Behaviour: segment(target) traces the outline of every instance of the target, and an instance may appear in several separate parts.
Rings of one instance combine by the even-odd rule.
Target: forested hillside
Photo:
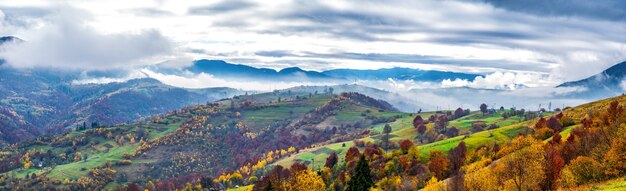
[[[77,79],[78,73],[69,71],[16,69],[5,67],[0,67],[0,147],[7,144],[29,140],[38,136],[57,133],[62,133],[72,129],[114,125],[133,122],[152,115],[163,113],[195,104],[199,104],[243,94],[244,91],[227,88],[185,89],[166,85],[156,80],[147,78],[131,80],[125,82],[101,84],[73,84],[73,80]]]
[[[151,180],[165,185],[165,190],[181,187],[189,180],[218,175],[222,173],[246,169],[251,173],[266,169],[266,164],[276,159],[298,151],[313,144],[339,140],[348,140],[361,135],[360,129],[374,125],[393,121],[403,115],[387,103],[357,93],[325,94],[308,94],[302,97],[303,92],[277,91],[271,93],[239,96],[204,105],[198,105],[178,110],[136,124],[121,126],[90,128],[73,132],[60,136],[48,136],[4,149],[3,153],[3,162],[1,167],[4,186],[26,188],[19,179],[34,174],[47,184],[37,184],[53,187],[57,189],[111,189],[134,182],[146,183],[145,180]],[[269,97],[279,97],[273,101],[263,102]]]

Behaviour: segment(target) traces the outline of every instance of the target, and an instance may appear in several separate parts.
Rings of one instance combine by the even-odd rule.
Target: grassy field
[[[496,143],[501,144],[505,143],[515,137],[520,133],[526,132],[527,128],[526,122],[518,123],[518,118],[510,118],[505,120],[501,117],[496,117],[502,114],[487,115],[483,118],[481,112],[473,112],[469,115],[452,121],[448,124],[465,125],[468,129],[472,121],[484,121],[494,123],[503,123],[501,124],[513,123],[513,125],[507,125],[496,129],[483,131],[471,134],[466,137],[463,135],[432,143],[421,145],[419,148],[421,156],[425,158],[431,150],[441,150],[446,152],[457,146],[461,141],[465,142],[469,149],[473,149],[482,144],[492,144]],[[348,149],[354,145],[353,141],[347,141],[321,146],[317,148],[302,151],[294,157],[290,157],[282,159],[273,164],[276,165],[289,166],[295,162],[304,162],[309,164],[314,160],[314,165],[317,169],[323,166],[328,155],[333,152],[337,153],[342,162]],[[415,116],[407,114],[402,114],[402,118],[388,124],[392,127],[391,137],[390,140],[395,141],[406,139],[415,140],[417,132],[411,123]],[[358,139],[367,142],[373,142],[380,141],[380,135]],[[379,124],[370,128],[374,131],[382,132],[385,124]],[[435,113],[433,112],[427,112],[419,114],[426,119]]]
[[[35,173],[39,174],[45,171],[49,171],[47,177],[58,180],[71,179],[77,179],[87,174],[91,169],[105,165],[109,162],[114,163],[122,159],[124,154],[132,154],[138,146],[138,142],[132,143],[128,143],[122,146],[118,145],[115,141],[101,137],[90,137],[89,140],[92,143],[98,143],[91,146],[85,145],[77,148],[84,156],[88,155],[88,159],[50,167],[44,170],[35,168],[27,169],[21,168],[5,173],[17,177],[23,177],[27,174]],[[174,131],[179,128],[181,122],[167,124],[149,123],[142,124],[149,133],[150,139],[156,139]],[[49,145],[34,144],[26,148],[31,151],[35,150],[43,152],[50,150],[56,154],[63,153],[70,147],[53,147]],[[109,129],[118,128],[124,131],[135,133],[136,125],[131,126],[127,126],[109,127]],[[67,136],[74,137],[85,133],[88,130],[70,132]],[[164,120],[171,121],[175,119],[179,121],[181,118],[175,116]],[[155,162],[153,161],[132,161],[134,162],[143,163]]]
[[[574,188],[568,190],[575,191],[622,191],[626,190],[626,177],[619,177],[621,178],[617,178],[603,182],[597,183],[593,183],[588,185],[584,185]]]
[[[516,124],[492,130],[487,130],[472,134],[467,137],[463,136],[459,136],[436,142],[423,145],[422,144],[419,148],[421,156],[426,157],[431,150],[440,150],[446,152],[457,146],[460,142],[464,141],[469,150],[473,149],[482,144],[496,144],[494,143],[502,144],[507,142],[518,135],[521,132],[525,132],[528,127],[522,124]]]
[[[108,162],[116,162],[122,159],[123,154],[130,154],[139,146],[136,144],[132,145],[117,146],[112,148],[109,152],[105,152],[92,155],[84,161],[79,161],[57,166],[48,174],[48,177],[61,180],[65,178],[73,179],[77,179],[81,177],[86,175],[90,169],[104,165]]]
[[[302,117],[307,113],[322,105],[328,101],[331,97],[327,95],[321,95],[319,96],[315,96],[301,100],[293,101],[280,102],[276,103],[277,107],[268,107],[257,110],[246,111],[242,113],[242,120],[250,127],[256,129],[266,127],[285,120],[291,120]]]

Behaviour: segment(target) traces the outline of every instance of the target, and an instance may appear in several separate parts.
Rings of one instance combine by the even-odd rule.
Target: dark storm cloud
[[[246,1],[234,0],[232,1],[226,0],[217,3],[206,6],[194,7],[189,8],[188,13],[194,15],[211,15],[225,13],[235,11],[242,10],[254,7],[256,6],[256,4],[251,2]]]
[[[513,11],[544,16],[580,17],[603,20],[618,21],[622,22],[626,21],[626,1],[622,0],[526,0],[522,1],[516,0],[478,0],[492,5],[495,7]]]

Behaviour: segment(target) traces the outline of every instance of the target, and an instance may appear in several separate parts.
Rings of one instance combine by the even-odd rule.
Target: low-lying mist
[[[147,77],[156,79],[165,84],[178,87],[193,88],[227,87],[258,92],[265,92],[302,86],[319,87],[310,89],[311,91],[330,86],[334,87],[335,92],[350,91],[356,91],[388,102],[401,111],[408,112],[456,109],[458,107],[476,110],[481,103],[486,103],[489,107],[522,108],[528,110],[539,110],[540,108],[551,109],[578,105],[595,99],[576,95],[583,89],[570,87],[557,88],[548,86],[530,87],[522,87],[511,89],[507,86],[500,85],[482,88],[478,86],[458,87],[450,87],[448,79],[441,82],[424,82],[409,80],[396,80],[392,79],[384,80],[331,81],[327,82],[316,81],[300,78],[291,81],[244,78],[232,78],[228,79],[220,78],[204,73],[193,73],[184,71],[177,74],[166,74],[144,68],[135,72],[130,72],[128,77],[116,78],[99,77],[76,80],[75,83],[102,83],[117,82],[135,78],[142,78]],[[499,76],[511,76],[499,74]],[[488,74],[487,78],[493,78]],[[500,86],[505,88],[496,89]],[[614,95],[605,95],[609,97]]]

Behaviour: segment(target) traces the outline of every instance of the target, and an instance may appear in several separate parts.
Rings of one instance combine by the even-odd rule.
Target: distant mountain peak
[[[287,67],[289,68],[285,68],[279,71],[279,73],[288,73],[301,72],[305,72],[304,70],[298,67]]]
[[[13,42],[23,42],[23,40],[17,37],[13,36],[1,36],[0,39],[0,45],[3,45],[4,43]]]
[[[597,74],[581,80],[576,81],[566,82],[557,86],[558,87],[570,87],[579,86],[591,88],[594,87],[610,87],[608,88],[618,87],[626,75],[626,61],[616,64],[605,70]]]
[[[626,78],[626,61],[613,65],[613,66],[597,74],[581,80],[575,81],[566,82],[559,85],[556,87],[578,87],[585,88],[585,91],[576,93],[578,95],[585,95],[589,97],[603,98],[609,95],[617,95],[621,94],[626,90],[623,83]]]
[[[624,61],[622,62],[617,64],[609,68],[602,72],[604,74],[611,77],[622,77],[626,76],[626,61]]]

